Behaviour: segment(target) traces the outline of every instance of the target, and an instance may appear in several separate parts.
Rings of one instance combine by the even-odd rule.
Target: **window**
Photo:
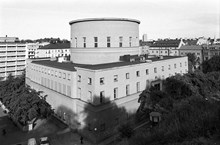
[[[66,73],[63,73],[63,79],[66,79]]]
[[[162,66],[162,71],[164,71],[164,66]]]
[[[72,75],[68,74],[68,80],[71,80],[71,76]]]
[[[55,77],[57,77],[57,71],[55,71]]]
[[[75,37],[75,47],[77,47],[77,37]]]
[[[105,124],[104,123],[100,125],[100,131],[104,131],[105,129]]]
[[[101,91],[100,94],[100,103],[103,103],[104,93],[104,91]]]
[[[86,37],[83,37],[83,47],[86,48]]]
[[[136,76],[139,77],[140,77],[140,71],[136,71]]]
[[[140,92],[140,82],[137,82],[136,85],[137,92]]]
[[[126,73],[126,79],[129,79],[129,73]]]
[[[59,74],[59,78],[61,78],[62,73],[60,71]]]
[[[169,65],[168,67],[169,71],[171,69],[171,65]]]
[[[111,47],[111,37],[107,37],[107,47]]]
[[[157,68],[155,66],[154,71],[154,73],[157,73]]]
[[[81,77],[82,76],[78,75],[78,82],[81,82]]]
[[[123,36],[119,37],[119,47],[122,47],[123,45],[123,37],[121,37]]]
[[[117,82],[118,80],[118,75],[114,75],[114,82]]]
[[[185,66],[187,66],[187,62],[185,62]]]
[[[149,73],[149,70],[147,68],[146,70],[146,75],[150,74]]]
[[[182,67],[182,63],[180,63],[180,67]]]
[[[103,85],[104,83],[104,77],[100,78],[100,85]]]
[[[176,64],[174,64],[174,68],[176,68]]]
[[[61,94],[61,88],[62,90],[61,86],[61,83],[58,83],[58,89]]]
[[[51,72],[51,76],[55,75],[53,74],[54,72],[52,69]]]
[[[91,85],[92,83],[92,78],[88,78],[88,84]]]
[[[67,85],[63,84],[63,94],[67,95],[66,94],[66,86]]]
[[[132,44],[132,37],[129,37],[129,45],[131,48]]]
[[[126,85],[126,96],[129,95],[130,86],[128,85]]]
[[[118,88],[114,88],[114,98],[115,100],[118,96]]]
[[[92,93],[91,91],[88,91],[88,97],[91,103],[93,102]]]
[[[98,37],[94,37],[94,47],[98,47]]]

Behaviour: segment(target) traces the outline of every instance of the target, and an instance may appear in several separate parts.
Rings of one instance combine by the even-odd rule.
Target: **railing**
[[[8,67],[7,69],[6,67],[6,71],[15,71],[15,67]]]
[[[7,56],[16,56],[16,55],[15,51],[14,53],[7,53]]]
[[[0,63],[0,67],[6,66],[6,63]]]
[[[14,62],[7,62],[7,66],[13,66],[17,64]]]
[[[17,65],[25,65],[25,61],[21,61],[23,62],[17,62]]]

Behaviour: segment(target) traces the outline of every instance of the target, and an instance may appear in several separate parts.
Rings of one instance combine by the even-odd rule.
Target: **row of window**
[[[59,71],[55,71],[51,69],[45,68],[44,67],[32,66],[31,69],[32,70],[46,74],[57,77],[65,79],[71,80],[71,74],[67,73],[67,75],[64,71],[63,73]]]
[[[41,81],[41,85],[42,85],[48,88],[58,92],[65,95],[70,96],[71,96],[71,87],[69,85],[63,84],[59,82],[57,82],[53,80],[47,79],[49,78],[43,78],[42,76]]]
[[[105,77],[101,77],[100,80],[100,85],[103,85],[105,83],[104,78]],[[116,82],[118,81],[118,75],[114,75],[113,77],[113,81]],[[88,84],[91,85],[92,83],[92,78],[89,77],[88,80]],[[130,77],[130,73],[126,73],[125,75],[126,79],[129,79]],[[136,77],[140,77],[140,71],[136,71]],[[81,77],[82,79],[81,75],[78,75],[78,82],[81,82]],[[145,71],[146,75],[149,75],[149,69],[146,69]],[[157,73],[157,67],[154,68],[154,73]],[[168,65],[168,70],[171,70],[171,65]],[[161,68],[162,72],[163,71],[165,70],[163,65]],[[174,64],[174,68],[177,68],[177,66],[178,65]],[[180,63],[180,67],[182,67],[182,63]],[[185,67],[187,64],[187,62],[185,62]]]
[[[111,47],[111,38],[109,35],[106,39],[106,45],[107,47]],[[123,38],[121,35],[119,38],[119,47],[123,47]],[[82,37],[83,41],[83,47],[86,48],[87,47],[86,43],[87,45],[87,41],[86,37]],[[94,47],[98,47],[98,37],[94,37]],[[78,39],[79,38],[75,37],[75,47],[78,47]],[[132,45],[132,37],[129,37],[129,47],[133,46]]]

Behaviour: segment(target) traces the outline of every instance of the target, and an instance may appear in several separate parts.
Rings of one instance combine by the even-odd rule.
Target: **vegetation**
[[[220,72],[210,72],[206,74],[199,71],[195,71],[194,73],[190,73],[183,75],[177,75],[166,79],[163,83],[164,87],[162,91],[155,90],[152,86],[148,92],[147,90],[143,91],[141,95],[139,100],[141,104],[137,113],[137,117],[143,116],[144,113],[152,111],[158,111],[162,113],[162,122],[157,126],[149,130],[150,129],[146,127],[144,131],[138,132],[130,140],[130,144],[137,144],[141,145],[148,144],[181,144],[184,142],[193,143],[197,144],[195,140],[201,137],[208,138],[214,134],[220,133]]]
[[[9,114],[13,117],[15,121],[23,125],[27,125],[28,121],[32,121],[34,119],[42,118],[46,118],[50,116],[53,112],[50,105],[45,101],[46,97],[47,96],[41,96],[41,92],[38,92],[33,89],[29,87],[25,86],[25,75],[15,78],[10,75],[9,75],[6,81],[4,81],[0,82],[0,89],[1,87],[0,94],[0,99],[9,111]]]
[[[220,64],[219,66],[220,62],[220,56],[215,56],[211,58],[212,59],[207,60],[202,63],[203,71],[205,73],[215,71],[220,71]]]

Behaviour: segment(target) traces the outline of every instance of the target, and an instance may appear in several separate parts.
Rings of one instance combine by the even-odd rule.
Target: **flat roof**
[[[68,48],[69,50],[70,46],[70,43],[57,43],[55,44],[49,44],[39,48],[37,49],[67,49]]]
[[[75,67],[86,68],[84,69],[98,70],[111,68],[118,67],[133,65],[138,64],[147,63],[149,62],[138,62],[140,61],[132,62],[117,62],[101,64],[92,65],[88,64],[79,64],[70,62],[66,62],[60,63],[56,61],[44,60],[40,60],[42,61],[32,61],[32,63],[46,66],[50,67],[59,68],[57,69],[62,69],[70,71],[76,71]],[[160,59],[156,57],[152,58],[148,58],[147,60],[152,60],[152,62],[159,61],[161,61],[171,59],[183,57],[186,57],[184,56],[163,56],[163,59]]]
[[[140,24],[140,21],[135,19],[121,18],[88,18],[84,19],[79,19],[71,21],[68,23],[71,25],[75,23],[83,22],[94,21],[127,21],[134,22]]]

